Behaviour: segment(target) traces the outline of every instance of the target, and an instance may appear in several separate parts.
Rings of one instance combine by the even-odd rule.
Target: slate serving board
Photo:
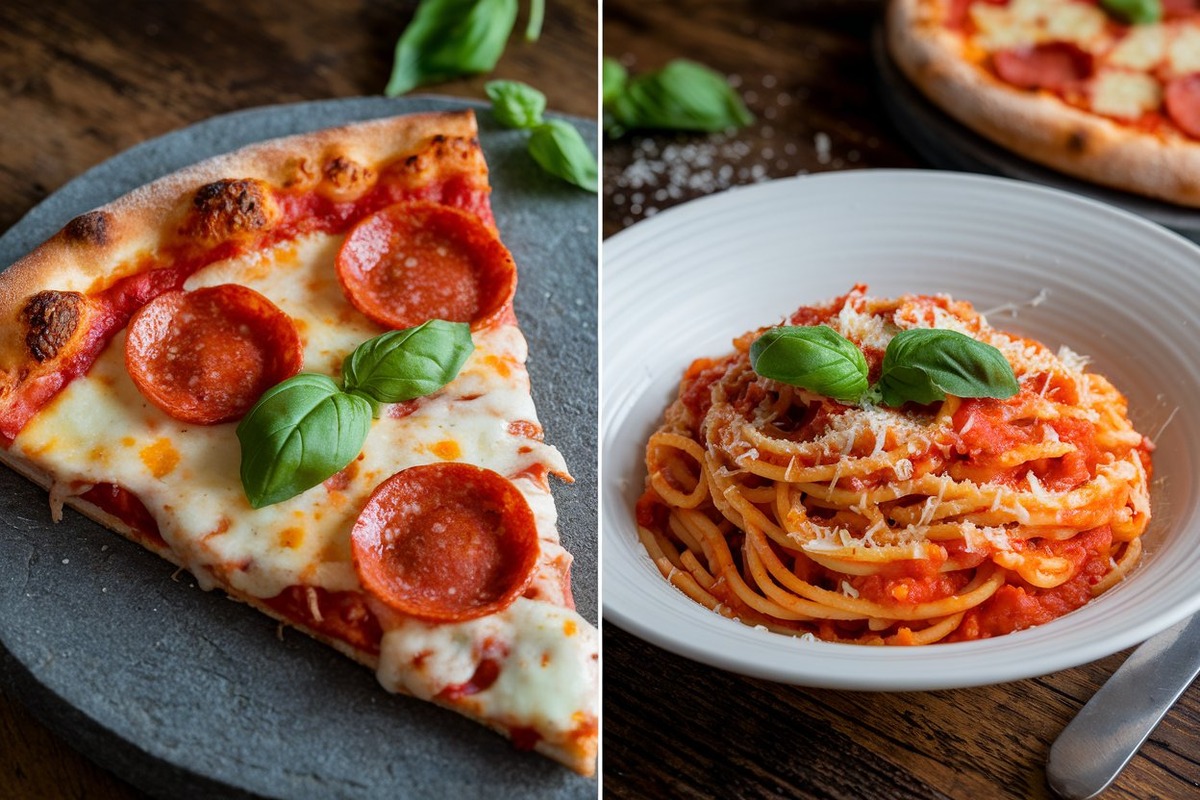
[[[888,54],[883,26],[877,26],[872,39],[872,52],[877,68],[877,84],[884,107],[897,129],[921,157],[936,168],[983,173],[1029,181],[1087,196],[1140,215],[1171,229],[1194,241],[1200,242],[1200,210],[1101,186],[1056,171],[1024,159],[970,130],[933,105],[903,74]]]
[[[593,798],[597,786],[539,755],[516,751],[501,737],[454,714],[380,689],[371,671],[292,630],[277,638],[277,623],[218,592],[202,592],[188,575],[68,509],[61,524],[52,524],[44,491],[7,470],[0,470],[0,677],[6,690],[91,759],[153,795],[176,798],[361,798],[485,796],[492,798]],[[394,114],[475,106],[490,172],[496,221],[520,268],[515,308],[530,346],[529,371],[546,438],[563,452],[577,482],[553,485],[564,542],[575,557],[573,580],[579,613],[597,622],[596,493],[597,368],[596,307],[598,225],[595,196],[546,175],[527,157],[523,132],[500,129],[484,104],[432,96],[394,100],[373,96],[250,109],[209,120],[138,145],[79,176],[36,207],[0,238],[0,264],[10,264],[77,215],[180,167],[260,140]],[[572,119],[595,153],[596,123]]]

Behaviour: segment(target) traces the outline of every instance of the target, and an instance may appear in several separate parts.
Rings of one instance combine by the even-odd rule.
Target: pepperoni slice
[[[1165,108],[1171,120],[1189,136],[1200,139],[1200,71],[1171,80],[1167,85],[1164,92]]]
[[[227,284],[190,291],[165,292],[136,312],[128,324],[125,355],[127,370],[143,396],[172,417],[185,422],[208,425],[241,418],[269,387],[299,372],[303,357],[302,344],[292,319],[261,294],[240,285]]]
[[[1185,18],[1194,14],[1200,10],[1200,2],[1197,0],[1162,0],[1163,20],[1171,20]]]
[[[404,614],[435,621],[463,621],[502,611],[523,593],[532,578],[540,547],[533,513],[519,489],[499,474],[470,464],[449,462],[413,467],[400,471],[379,485],[368,500],[351,533],[352,556],[363,587],[381,602]]]
[[[1070,42],[1051,42],[1031,47],[1024,47],[999,51],[993,55],[993,63],[1000,78],[1012,85],[1027,89],[1043,89],[1059,92],[1074,87],[1091,77],[1094,71],[1094,60],[1092,55]]]
[[[403,329],[434,319],[471,323],[472,329],[480,329],[500,318],[511,302],[517,284],[514,260],[494,232],[474,215],[452,207],[424,200],[391,205],[361,220],[347,236],[337,256],[336,269],[345,295],[358,310],[381,326]]]

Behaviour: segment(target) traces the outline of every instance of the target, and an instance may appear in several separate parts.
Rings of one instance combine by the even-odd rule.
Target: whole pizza
[[[888,12],[887,36],[890,53],[907,77],[941,109],[973,130],[1028,159],[1093,182],[1189,206],[1200,206],[1200,5],[1191,0],[892,0]]]
[[[563,456],[546,440],[530,393],[526,344],[513,310],[518,263],[503,243],[491,211],[489,178],[471,110],[395,117],[259,143],[172,174],[80,216],[0,275],[0,460],[45,487],[56,520],[65,503],[190,572],[203,588],[219,589],[373,668],[384,688],[442,705],[587,775],[594,771],[598,729],[598,643],[595,628],[575,611],[570,579],[571,556],[560,543],[550,477],[571,480]]]

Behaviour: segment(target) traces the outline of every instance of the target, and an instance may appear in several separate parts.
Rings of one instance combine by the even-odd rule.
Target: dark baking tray
[[[277,623],[219,593],[196,589],[191,577],[70,510],[60,524],[51,523],[45,491],[0,468],[0,675],[6,691],[94,761],[150,793],[161,797],[378,798],[390,797],[595,798],[597,785],[536,754],[515,751],[505,739],[450,712],[382,690],[369,670],[294,631],[277,638]],[[0,238],[0,266],[9,264],[58,230],[68,219],[178,168],[255,141],[392,114],[475,106],[490,169],[495,219],[521,270],[515,308],[530,345],[529,367],[534,395],[548,440],[562,450],[577,482],[554,486],[564,541],[576,558],[573,575],[579,612],[594,623],[597,615],[596,505],[597,353],[596,347],[597,217],[595,196],[546,175],[527,157],[523,132],[500,129],[484,104],[437,97],[388,99],[378,96],[261,108],[220,116],[136,146],[76,178],[40,204]],[[573,120],[595,152],[595,123]]]

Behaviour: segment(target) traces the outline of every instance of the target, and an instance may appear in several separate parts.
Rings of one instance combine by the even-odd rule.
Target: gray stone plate
[[[68,510],[60,525],[51,523],[45,492],[6,470],[0,470],[0,676],[7,691],[94,761],[154,795],[165,797],[376,798],[393,797],[595,798],[598,787],[537,754],[516,751],[501,737],[450,712],[381,690],[371,672],[295,631],[278,636],[276,622],[216,592],[201,592],[189,575]],[[523,132],[499,129],[485,105],[477,105],[483,147],[490,166],[496,221],[520,268],[516,310],[530,346],[529,372],[547,439],[563,450],[577,482],[554,486],[564,540],[576,558],[573,577],[580,614],[597,621],[596,501],[597,359],[596,347],[597,209],[595,196],[543,174],[525,152]],[[393,100],[380,97],[324,101],[251,110],[222,116],[144,143],[84,173],[36,207],[0,239],[0,264],[10,264],[77,215],[175,169],[259,140],[399,113],[462,107],[468,102],[432,97]],[[595,123],[574,120],[595,152]]]

